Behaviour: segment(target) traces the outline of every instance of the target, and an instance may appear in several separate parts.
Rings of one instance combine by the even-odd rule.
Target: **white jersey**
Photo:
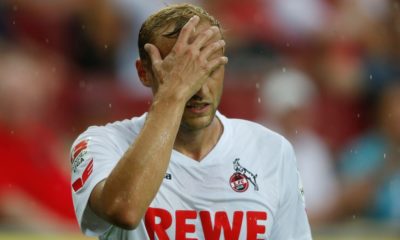
[[[289,142],[281,136],[255,123],[243,120],[229,119],[217,112],[217,117],[221,120],[224,130],[217,144],[205,158],[198,162],[174,150],[164,179],[157,194],[151,203],[143,219],[135,230],[124,230],[105,221],[94,214],[88,206],[89,196],[96,184],[106,178],[138,135],[145,121],[146,113],[140,117],[113,123],[102,127],[91,127],[77,138],[71,150],[72,172],[72,188],[75,211],[82,231],[88,236],[97,236],[101,239],[124,239],[128,240],[157,239],[236,239],[307,240],[311,239],[310,229],[305,210],[301,182],[297,171],[294,153]]]

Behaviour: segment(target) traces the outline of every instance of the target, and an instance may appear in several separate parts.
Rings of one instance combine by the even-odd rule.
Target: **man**
[[[224,69],[227,59],[224,55],[224,44],[219,23],[201,8],[187,4],[170,6],[149,17],[144,23],[139,34],[140,59],[135,64],[142,83],[152,89],[154,96],[149,112],[139,117],[110,124],[103,127],[91,127],[76,140],[72,149],[72,186],[76,214],[82,230],[86,235],[96,235],[104,239],[312,239],[302,197],[293,151],[289,143],[282,137],[254,123],[226,118],[217,111],[222,92]]]

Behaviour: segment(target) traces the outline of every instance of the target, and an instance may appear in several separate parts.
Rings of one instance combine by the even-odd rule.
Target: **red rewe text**
[[[258,221],[267,220],[267,213],[259,211],[237,211],[233,212],[232,222],[229,221],[227,212],[223,211],[216,211],[213,217],[209,211],[181,210],[175,211],[174,216],[167,210],[159,208],[149,208],[146,213],[145,218],[145,224],[147,232],[151,240],[157,239],[164,240],[172,239],[168,236],[167,231],[172,225],[174,220],[175,226],[175,240],[199,240],[196,238],[188,238],[186,234],[195,233],[202,230],[205,240],[216,240],[223,239],[238,240],[241,232],[242,231],[243,221],[246,221],[246,240],[256,240],[258,234],[266,234],[266,229],[265,225],[261,225]],[[198,219],[200,220],[202,229],[196,229],[196,226],[193,222]]]

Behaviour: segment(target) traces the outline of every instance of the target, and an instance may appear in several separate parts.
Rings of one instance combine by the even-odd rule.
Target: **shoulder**
[[[270,163],[273,162],[279,165],[284,158],[293,152],[292,146],[287,139],[278,133],[258,123],[242,119],[228,118],[222,116],[221,119],[226,129],[226,130],[230,144],[235,151],[243,155],[251,155],[258,159],[262,159]]]
[[[89,127],[77,137],[73,144],[73,146],[80,143],[82,141],[90,139],[91,142],[98,142],[117,143],[123,141],[132,141],[139,133],[144,123],[145,118],[145,114],[139,117],[135,117],[128,119],[117,121],[103,125],[95,125]]]
[[[288,142],[283,136],[276,132],[258,123],[252,121],[241,119],[229,118],[225,118],[231,127],[233,135],[245,141],[250,141],[248,140],[264,143],[269,145],[272,144],[278,144],[280,145],[284,143]]]

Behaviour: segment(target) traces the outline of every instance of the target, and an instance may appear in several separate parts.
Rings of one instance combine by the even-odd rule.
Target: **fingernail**
[[[192,16],[190,20],[194,20],[198,18],[198,17],[199,16],[195,15],[193,16]]]
[[[223,40],[219,40],[219,42],[221,46],[225,46],[226,42]]]
[[[144,46],[144,49],[147,51],[149,47],[149,44],[147,42]]]
[[[219,31],[219,28],[217,26],[213,26],[210,28],[214,31]]]

